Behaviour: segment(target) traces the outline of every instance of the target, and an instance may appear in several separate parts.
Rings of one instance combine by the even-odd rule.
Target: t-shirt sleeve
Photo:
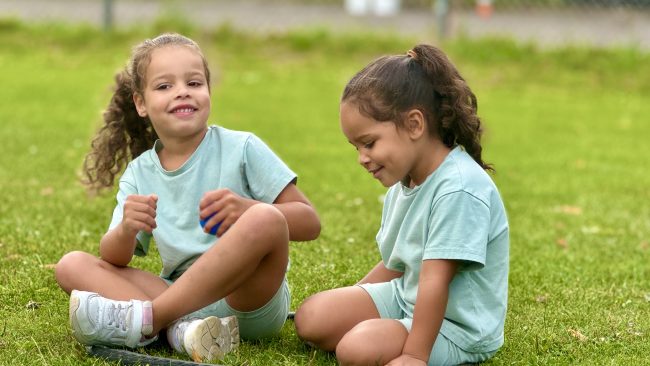
[[[490,213],[489,208],[484,202],[464,191],[458,191],[444,195],[434,203],[430,216],[428,233],[424,251],[423,260],[430,259],[449,259],[462,261],[459,271],[479,270],[485,265],[490,221]]]
[[[288,184],[293,183],[297,180],[297,176],[263,141],[254,135],[251,135],[246,142],[244,150],[244,171],[248,187],[254,199],[268,203],[273,203],[281,192]]]
[[[119,184],[119,189],[116,196],[117,203],[114,209],[112,219],[108,229],[109,231],[119,225],[122,221],[124,209],[124,204],[128,196],[134,194],[138,194],[138,193],[131,165],[129,165],[120,179]],[[152,235],[141,231],[136,235],[137,243],[134,254],[140,256],[145,256],[147,253]]]

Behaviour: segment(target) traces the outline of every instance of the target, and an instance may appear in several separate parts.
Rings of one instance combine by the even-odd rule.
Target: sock
[[[152,303],[149,301],[142,301],[142,306],[143,314],[141,334],[148,338],[149,338],[153,330],[153,314]]]
[[[153,307],[150,301],[142,301],[142,329],[140,332],[142,335],[141,339],[142,341],[153,338],[157,338],[157,335],[152,335],[153,329]]]

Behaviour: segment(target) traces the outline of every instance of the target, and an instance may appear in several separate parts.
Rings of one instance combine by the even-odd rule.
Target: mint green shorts
[[[433,346],[428,363],[429,366],[438,365],[457,365],[469,363],[476,363],[485,361],[493,356],[497,351],[482,353],[474,353],[465,351],[439,332]],[[413,319],[403,312],[397,301],[397,295],[394,291],[390,282],[382,282],[384,283],[364,284],[358,285],[362,288],[369,294],[375,305],[382,319],[394,319],[398,321],[410,332]],[[443,318],[443,322],[448,321]]]
[[[278,290],[271,300],[261,307],[255,310],[248,312],[237,311],[228,305],[225,299],[220,300],[194,312],[182,318],[189,318],[193,317],[204,318],[210,316],[216,316],[221,318],[229,316],[237,316],[241,338],[249,340],[253,340],[268,337],[278,334],[286,321],[288,315],[291,299],[287,281],[285,278]],[[163,279],[170,285],[170,281]]]

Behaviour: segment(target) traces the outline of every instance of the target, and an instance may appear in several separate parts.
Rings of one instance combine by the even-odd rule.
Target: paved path
[[[396,16],[383,17],[369,16],[352,16],[346,13],[343,6],[325,5],[302,5],[283,3],[279,1],[189,0],[176,2],[147,0],[114,0],[114,24],[119,27],[151,21],[166,11],[176,12],[204,27],[214,27],[227,23],[236,28],[265,32],[319,26],[338,31],[348,31],[361,29],[385,32],[396,32],[425,41],[435,40],[438,28],[433,12],[427,9],[413,10],[403,10]],[[650,11],[614,9],[607,10],[502,12],[497,9],[490,19],[479,18],[473,11],[454,12],[449,19],[449,35],[463,33],[473,37],[491,34],[505,35],[521,40],[531,40],[543,45],[552,46],[568,42],[601,46],[624,45],[650,50]],[[99,26],[103,25],[103,0],[0,0],[0,16],[12,16],[29,21],[62,21],[91,23]]]

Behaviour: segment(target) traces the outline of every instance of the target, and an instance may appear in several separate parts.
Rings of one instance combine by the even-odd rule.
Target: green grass
[[[650,102],[650,56],[634,49],[598,50],[571,48],[546,51],[502,40],[460,40],[443,45],[477,94],[480,113],[486,125],[485,156],[497,167],[495,178],[508,209],[511,228],[511,262],[510,293],[505,346],[488,364],[617,364],[644,364],[650,351],[648,309],[650,305],[650,175],[647,170],[650,153]],[[67,251],[79,249],[96,253],[98,242],[110,219],[115,198],[110,194],[90,198],[78,182],[80,165],[107,101],[113,74],[124,64],[132,44],[165,29],[160,23],[145,30],[105,34],[91,28],[54,25],[27,26],[11,20],[0,21],[0,328],[0,365],[105,365],[87,356],[71,335],[67,319],[67,297],[54,282],[52,266]],[[295,309],[305,297],[318,291],[354,283],[379,259],[373,239],[380,219],[382,187],[357,166],[355,153],[338,128],[338,98],[347,79],[372,58],[384,53],[400,53],[412,46],[413,40],[367,35],[335,36],[321,29],[257,39],[226,28],[213,31],[193,31],[184,24],[178,24],[204,47],[217,77],[213,90],[213,123],[257,133],[299,174],[299,185],[319,210],[324,228],[318,241],[291,245],[292,268],[289,275]],[[303,346],[288,321],[280,337],[258,343],[244,343],[240,351],[224,360],[231,365],[335,365],[333,356]],[[137,266],[159,271],[159,258],[153,256],[135,261]],[[155,354],[170,355],[166,350],[154,349]]]

